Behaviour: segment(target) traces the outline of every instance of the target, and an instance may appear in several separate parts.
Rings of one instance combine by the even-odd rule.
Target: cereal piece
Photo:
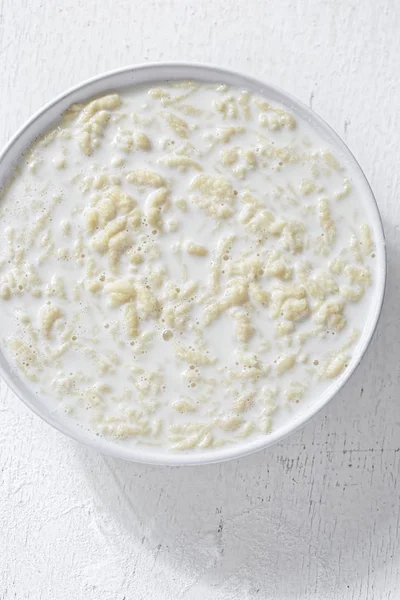
[[[265,269],[265,274],[269,277],[275,277],[282,280],[286,281],[292,279],[293,275],[293,268],[288,266],[285,260],[281,255],[280,251],[274,251],[269,255],[267,263]]]
[[[250,93],[247,91],[243,91],[240,96],[238,100],[238,103],[240,107],[241,107],[246,120],[248,120],[251,118],[250,101]]]
[[[108,222],[114,219],[117,213],[117,208],[112,198],[106,196],[100,200],[100,201],[96,206],[96,212],[98,216],[98,219],[100,227],[103,228],[106,226]]]
[[[95,209],[89,209],[85,212],[86,222],[86,229],[87,233],[93,233],[96,229],[98,227],[99,219],[99,215],[97,210]]]
[[[110,265],[113,272],[116,273],[118,272],[121,257],[128,249],[132,247],[132,239],[130,234],[126,231],[122,231],[111,237],[109,244],[109,249]]]
[[[345,178],[343,182],[343,189],[340,191],[335,193],[335,199],[338,200],[342,199],[349,195],[351,191],[351,183],[349,179]]]
[[[271,294],[271,305],[272,313],[271,315],[274,319],[281,315],[283,304],[288,300],[296,299],[298,300],[305,299],[306,295],[305,290],[303,286],[281,285],[275,288],[274,288]]]
[[[136,281],[135,286],[137,297],[137,304],[139,312],[144,319],[150,316],[156,316],[160,310],[160,306],[158,301],[156,297],[152,291],[149,287]]]
[[[282,232],[281,239],[281,243],[283,248],[289,250],[293,253],[298,253],[303,251],[304,247],[304,240],[305,228],[303,224],[297,221],[288,221],[284,226]]]
[[[131,130],[119,130],[113,142],[117,149],[128,154],[132,152],[134,148],[134,144],[133,133]]]
[[[253,300],[262,304],[267,305],[270,299],[270,294],[267,290],[262,289],[258,282],[251,282],[249,285],[249,295]]]
[[[88,290],[92,293],[96,294],[100,292],[103,288],[101,282],[97,281],[90,281],[87,285]]]
[[[149,195],[146,200],[146,208],[149,212],[150,209],[159,209],[166,204],[168,197],[168,189],[165,187],[161,187]]]
[[[257,166],[257,158],[255,152],[247,150],[247,151],[242,152],[245,160],[248,167],[251,168],[255,169]]]
[[[243,210],[239,218],[242,222],[246,223],[246,229],[252,233],[256,234],[257,237],[261,236],[266,237],[268,233],[272,233],[271,228],[274,224],[275,218],[271,211],[264,209],[260,209],[254,205],[252,207]]]
[[[92,154],[95,148],[99,147],[99,138],[103,136],[104,130],[110,118],[110,114],[108,111],[102,110],[92,116],[88,122],[83,118],[78,120],[82,123],[82,129],[78,139],[79,146],[82,152],[88,156]]]
[[[152,149],[152,145],[150,140],[148,136],[142,132],[137,131],[139,132],[135,132],[134,137],[135,143],[138,149],[142,150],[143,151],[148,152]]]
[[[136,170],[129,172],[126,177],[129,182],[134,184],[138,186],[143,186],[159,188],[165,185],[164,179],[159,175],[155,172],[147,169],[136,169]]]
[[[39,314],[40,328],[41,332],[44,337],[49,339],[52,333],[52,329],[56,320],[64,316],[63,311],[58,307],[51,305],[44,305],[40,310]]]
[[[163,116],[169,126],[179,137],[184,138],[189,138],[189,127],[187,122],[183,119],[171,113],[164,113]]]
[[[281,321],[276,324],[275,329],[276,336],[281,337],[289,334],[293,332],[295,328],[295,326],[292,319],[289,321]]]
[[[165,226],[165,230],[170,233],[173,233],[179,230],[180,224],[178,220],[174,219],[170,219],[166,221]]]
[[[110,295],[110,302],[111,306],[119,306],[126,303],[135,298],[136,294],[135,284],[132,280],[127,278],[117,280],[106,285],[104,288],[105,293]]]
[[[361,244],[364,255],[370,254],[374,249],[374,243],[372,237],[371,230],[368,224],[364,223],[360,225],[360,230]]]
[[[0,298],[4,300],[9,300],[11,297],[11,290],[9,285],[5,284],[2,284],[0,288]]]
[[[190,184],[191,190],[198,190],[202,195],[198,197],[193,197],[194,202],[204,209],[208,215],[216,219],[225,219],[233,215],[234,211],[233,205],[234,203],[234,196],[231,184],[225,178],[202,174],[195,177]]]
[[[220,152],[221,162],[224,166],[231,166],[237,162],[239,155],[238,149],[234,148],[230,148],[230,149],[223,150]]]
[[[119,217],[108,223],[106,227],[92,238],[91,243],[94,249],[103,254],[108,250],[111,238],[115,235],[123,230],[127,226],[127,221],[126,217]]]
[[[214,358],[199,350],[192,348],[186,346],[181,343],[177,343],[174,347],[175,355],[177,358],[190,364],[199,365],[210,365],[215,364],[215,358]]]
[[[213,446],[214,444],[214,437],[211,432],[207,432],[204,436],[198,443],[198,447],[201,448],[209,448]]]
[[[57,297],[61,299],[66,299],[67,297],[64,281],[61,277],[54,275],[51,279],[49,283],[46,287],[46,295],[50,297],[52,296]]]
[[[198,108],[188,104],[183,104],[181,103],[175,107],[175,110],[179,111],[188,116],[200,116],[205,112]]]
[[[258,424],[258,426],[261,432],[265,434],[271,433],[270,432],[272,428],[272,417],[268,416],[263,416],[259,419]]]
[[[248,367],[240,371],[231,371],[230,374],[231,378],[237,380],[245,380],[252,379],[257,380],[268,375],[270,371],[269,365],[263,366],[258,365],[254,366]]]
[[[350,238],[349,247],[354,256],[355,260],[360,263],[364,262],[363,261],[363,257],[361,251],[360,242],[357,237],[357,236],[353,234]]]
[[[233,411],[236,413],[242,413],[246,412],[251,409],[254,403],[255,392],[250,392],[242,395],[233,402]]]
[[[230,142],[232,137],[238,135],[239,135],[245,132],[245,128],[243,127],[225,127],[223,128],[218,128],[216,132],[216,138],[224,143],[228,143]]]
[[[341,374],[346,367],[349,359],[348,355],[342,352],[340,352],[332,355],[323,361],[321,367],[320,371],[321,377],[330,378],[334,378]]]
[[[365,292],[364,287],[361,285],[357,285],[352,287],[344,285],[340,289],[340,294],[342,297],[354,302],[358,302],[363,296]]]
[[[331,294],[335,294],[339,292],[339,287],[335,280],[326,272],[322,272],[307,279],[306,282],[307,291],[312,297],[322,301],[325,300],[326,296]]]
[[[317,324],[324,325],[330,330],[333,330],[338,332],[342,330],[346,324],[346,320],[343,314],[344,307],[345,305],[343,301],[328,301],[323,304],[315,316],[315,320]]]
[[[157,229],[162,229],[163,223],[161,213],[161,209],[168,205],[168,191],[166,187],[162,187],[151,193],[147,198],[145,204],[147,220],[149,224]]]
[[[191,241],[189,241],[186,245],[186,250],[188,254],[202,257],[207,256],[208,252],[207,248],[199,244],[197,244]]]
[[[340,169],[340,165],[339,163],[333,154],[329,151],[326,151],[322,153],[322,157],[327,166],[334,170],[338,170]]]
[[[231,432],[232,431],[236,431],[243,423],[243,419],[238,416],[227,416],[229,417],[224,417],[219,419],[219,426],[225,431]]]
[[[292,130],[296,128],[296,121],[294,117],[290,114],[286,113],[282,115],[280,119],[281,125],[286,126],[287,128]]]
[[[229,275],[239,275],[245,277],[249,280],[253,281],[257,280],[260,276],[264,274],[263,263],[262,258],[255,256],[250,256],[252,257],[240,259],[231,263],[228,268]]]
[[[289,370],[293,368],[296,362],[296,355],[294,354],[286,354],[279,356],[275,362],[276,363],[275,370],[277,375],[280,375]]]
[[[284,397],[287,401],[291,402],[295,402],[297,403],[303,398],[305,391],[304,385],[298,382],[290,382],[290,387],[286,389],[284,393]]]
[[[234,319],[235,323],[235,334],[237,338],[240,342],[248,342],[253,335],[255,330],[251,323],[250,317],[243,309],[233,308],[229,310],[229,315]]]
[[[121,104],[121,97],[117,94],[111,94],[92,101],[84,107],[79,116],[78,123],[85,123],[89,122],[94,115],[100,111],[111,110],[118,108]],[[68,113],[64,113],[64,117],[65,115]]]
[[[133,210],[136,206],[136,201],[129,195],[124,193],[119,185],[112,185],[114,186],[106,190],[106,197],[112,202],[115,207],[116,211],[123,214],[132,214]]]
[[[223,258],[232,246],[237,236],[227,236],[219,241],[215,254],[215,258],[211,265],[211,278],[210,285],[212,293],[215,293],[219,291],[221,274],[221,267]]]
[[[195,412],[196,410],[195,406],[193,404],[186,400],[182,399],[182,400],[175,401],[172,405],[174,409],[183,414],[192,413],[190,412]]]
[[[134,302],[130,301],[125,305],[124,314],[126,331],[129,338],[136,338],[139,332],[138,329],[139,325],[139,321],[136,306]]]
[[[223,299],[216,302],[207,307],[204,313],[204,319],[205,325],[209,325],[221,315],[226,310],[231,307],[243,304],[248,300],[248,285],[246,281],[242,279],[235,279],[228,282],[228,284]]]
[[[199,163],[185,156],[177,156],[171,155],[173,156],[168,156],[159,160],[165,164],[172,167],[178,167],[179,171],[185,173],[190,167],[198,171],[202,171],[203,169]]]
[[[348,263],[348,261],[342,257],[338,257],[331,261],[329,266],[330,270],[333,274],[337,275],[341,274],[344,268]]]
[[[320,224],[324,231],[326,240],[329,245],[333,244],[336,238],[336,227],[334,222],[331,217],[331,213],[329,208],[328,199],[320,199],[319,202],[319,216]]]
[[[371,285],[371,273],[369,268],[365,267],[361,267],[351,265],[347,265],[344,270],[345,274],[351,283],[356,282],[362,283],[363,285],[367,286]]]

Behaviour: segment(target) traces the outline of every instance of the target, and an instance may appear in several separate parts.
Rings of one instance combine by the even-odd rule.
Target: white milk
[[[19,367],[35,393],[47,399],[50,409],[67,413],[81,426],[126,444],[149,444],[176,449],[211,448],[268,433],[291,419],[304,403],[322,393],[347,366],[359,332],[363,329],[372,292],[374,264],[373,244],[349,173],[339,165],[324,141],[305,123],[296,121],[286,110],[240,90],[218,86],[181,82],[125,91],[84,106],[73,107],[63,121],[33,147],[21,163],[0,204],[0,338],[11,363]]]

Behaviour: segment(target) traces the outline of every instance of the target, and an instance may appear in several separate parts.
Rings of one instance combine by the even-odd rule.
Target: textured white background
[[[200,468],[149,468],[105,458],[62,437],[26,409],[2,383],[0,389],[0,600],[396,600],[400,597],[399,484],[400,431],[399,356],[400,214],[398,192],[400,160],[400,2],[396,0],[197,0],[189,3],[183,0],[0,0],[0,146],[31,114],[61,91],[94,74],[138,61],[191,60],[222,64],[278,84],[309,104],[337,130],[357,156],[377,196],[386,229],[389,257],[389,283],[382,319],[370,349],[350,384],[321,416],[279,446],[237,462]]]

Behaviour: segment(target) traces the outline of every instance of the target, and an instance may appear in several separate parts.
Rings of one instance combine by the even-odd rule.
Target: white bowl
[[[33,141],[56,122],[64,111],[72,104],[106,92],[138,84],[176,79],[195,79],[243,87],[283,105],[295,114],[309,122],[336,151],[346,163],[352,174],[376,241],[376,271],[374,289],[364,330],[359,340],[348,368],[319,396],[306,403],[290,421],[267,436],[210,451],[198,451],[187,453],[167,451],[145,446],[127,446],[101,438],[80,428],[67,418],[50,409],[49,403],[34,395],[17,371],[10,364],[0,347],[0,374],[17,396],[36,413],[59,431],[108,455],[139,462],[166,465],[190,465],[217,462],[240,457],[274,444],[306,423],[324,407],[346,383],[358,365],[370,342],[378,321],[383,301],[386,276],[386,251],[382,223],[373,193],[359,165],[345,144],[329,126],[309,108],[290,95],[266,83],[228,70],[212,66],[184,63],[159,63],[132,66],[113,71],[86,81],[67,91],[45,106],[28,121],[14,136],[0,155],[0,189],[5,182],[24,151],[28,148]]]

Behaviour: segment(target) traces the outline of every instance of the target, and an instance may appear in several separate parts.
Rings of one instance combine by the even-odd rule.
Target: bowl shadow
[[[311,422],[280,444],[242,459],[221,464],[195,467],[158,467],[141,465],[98,456],[89,449],[78,448],[78,459],[83,463],[88,479],[103,510],[118,522],[120,528],[145,552],[152,552],[159,564],[185,573],[188,583],[178,598],[199,598],[198,590],[214,589],[219,598],[267,598],[275,600],[350,598],[356,592],[362,597],[373,597],[369,574],[374,570],[374,578],[384,578],[393,560],[400,559],[400,540],[393,541],[393,533],[399,530],[399,486],[395,477],[399,469],[400,443],[400,405],[397,392],[400,320],[397,316],[400,286],[400,243],[388,246],[388,281],[385,301],[380,321],[368,351],[352,378],[331,404]],[[388,223],[389,239],[397,242],[397,233]]]

